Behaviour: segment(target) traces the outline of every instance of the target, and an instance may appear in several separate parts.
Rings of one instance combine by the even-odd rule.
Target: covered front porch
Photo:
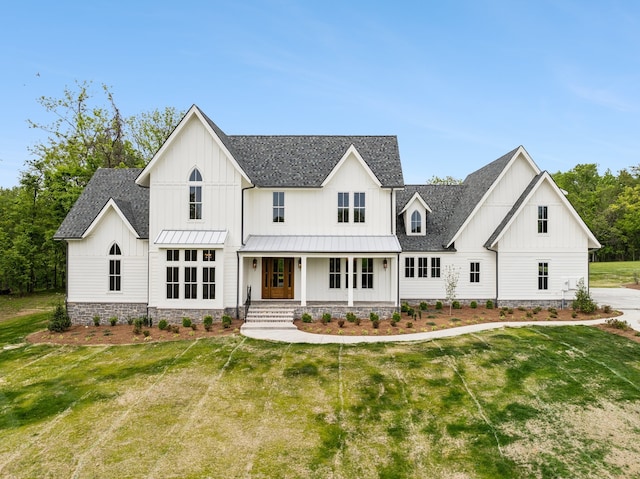
[[[239,284],[243,291],[252,290],[252,301],[293,301],[302,308],[320,309],[327,306],[353,308],[362,305],[370,309],[373,304],[394,308],[398,306],[398,257],[400,246],[395,235],[383,236],[348,236],[250,236],[239,252]]]

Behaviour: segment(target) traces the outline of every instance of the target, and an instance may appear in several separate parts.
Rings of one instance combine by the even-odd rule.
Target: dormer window
[[[411,218],[411,233],[414,234],[420,234],[422,231],[422,216],[419,211],[418,212],[417,210],[412,213]]]
[[[202,219],[202,176],[198,169],[194,168],[189,177],[189,219]]]

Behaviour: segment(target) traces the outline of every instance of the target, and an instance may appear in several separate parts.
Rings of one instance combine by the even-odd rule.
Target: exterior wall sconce
[[[388,266],[388,262],[386,258],[383,261],[383,266],[385,270],[386,270]]]
[[[301,258],[299,258],[298,261],[298,268],[300,269],[302,264],[301,262]]]
[[[254,270],[257,268],[257,260],[255,257],[252,262],[252,266]]]

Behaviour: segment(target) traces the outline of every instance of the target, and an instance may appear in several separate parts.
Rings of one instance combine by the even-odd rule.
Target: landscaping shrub
[[[408,312],[409,306],[410,305],[406,302],[403,302],[401,305],[401,312]]]
[[[631,329],[631,327],[629,323],[625,320],[621,320],[616,318],[611,318],[606,320],[606,325],[612,328],[622,330],[627,330]]]
[[[437,301],[435,305],[435,309],[437,310],[441,310],[443,309],[443,305],[442,301]]]
[[[461,305],[459,301],[455,300],[452,303],[452,308],[455,309],[461,309]]]
[[[485,304],[485,308],[488,309],[492,309],[494,308],[494,304],[492,300],[487,300]]]
[[[109,320],[111,326],[115,326],[117,323],[118,322],[118,318],[116,317],[111,317]]]
[[[328,324],[331,320],[331,314],[329,313],[323,313],[322,318],[322,324]]]
[[[210,315],[208,315],[203,318],[203,324],[206,331],[210,331],[212,329],[213,321],[213,317]]]
[[[406,325],[407,328],[410,329],[413,327],[413,323],[411,322],[407,322]]]
[[[391,327],[395,327],[397,324],[399,320],[395,318],[392,318],[390,321],[390,323]]]
[[[379,316],[378,314],[374,312],[370,312],[370,319],[372,322],[377,321],[379,322]]]
[[[182,319],[182,323],[183,327],[187,328],[191,327],[192,322],[190,318],[186,317],[183,317]]]
[[[346,315],[346,320],[349,322],[355,322],[356,318],[355,314],[352,312],[347,312]]]
[[[360,319],[359,317],[355,317],[354,320],[354,324],[356,325],[360,325],[361,320]]]
[[[174,333],[175,334],[179,334],[180,330],[180,329],[179,325],[175,324],[168,326],[167,330]]]
[[[603,305],[602,309],[605,314],[610,314],[612,310],[611,306],[609,305]]]
[[[428,308],[428,304],[425,302],[420,302],[419,307],[420,310],[422,311],[426,311]]]
[[[572,304],[573,309],[583,313],[589,314],[595,312],[597,308],[596,303],[592,299],[589,292],[584,283],[584,281],[581,277],[577,284],[577,289],[574,300]]]
[[[476,301],[471,301],[470,304],[470,308],[475,309],[476,309],[478,305]]]
[[[195,331],[196,329],[197,331],[197,324],[196,322],[192,322],[191,325],[191,329]]]
[[[396,322],[400,321],[401,319],[401,314],[397,312],[394,312],[392,316],[392,320]]]
[[[343,328],[345,323],[345,320],[341,319],[340,318],[337,322],[339,328]]]
[[[127,321],[126,319],[128,325],[133,325],[134,318],[130,317],[127,317]]]
[[[227,315],[223,315],[222,318],[222,324],[223,328],[227,329],[231,327],[232,321],[231,317]]]
[[[380,322],[378,318],[370,320],[372,321],[372,326],[374,329],[378,329],[379,327]]]
[[[410,307],[409,307],[406,313],[407,313],[408,316],[413,317],[414,317],[415,313],[415,312],[414,308]]]
[[[535,306],[537,307],[534,307],[532,311],[534,313],[532,314],[537,314],[543,309],[539,306]]]
[[[149,317],[145,315],[141,317],[143,326],[148,327],[152,325],[150,321],[151,321]]]
[[[95,326],[100,326],[100,323],[101,319],[99,315],[95,315],[93,318],[93,322]]]
[[[67,330],[71,327],[71,323],[70,319],[67,314],[64,306],[60,303],[58,303],[47,326],[48,330],[52,332],[62,332]]]
[[[161,319],[158,323],[158,328],[161,330],[166,330],[168,326],[168,323],[166,319]]]
[[[134,325],[133,332],[135,335],[140,334],[142,331],[143,323],[143,319],[141,318],[137,318],[134,320],[133,327]]]
[[[312,316],[308,313],[306,312],[302,314],[301,317],[303,323],[311,323],[312,321]],[[348,312],[347,314],[349,314]]]
[[[145,330],[144,329],[143,334],[145,338],[150,336],[150,332],[149,330]]]

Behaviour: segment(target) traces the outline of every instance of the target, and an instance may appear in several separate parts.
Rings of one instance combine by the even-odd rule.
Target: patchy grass
[[[589,270],[590,287],[618,287],[627,284],[635,283],[634,273],[640,277],[640,261],[627,261],[625,262],[600,262],[590,263]]]
[[[233,337],[119,346],[56,346],[23,344],[26,334],[43,325],[42,313],[0,322],[0,475],[4,477],[278,477],[301,478],[350,477],[368,478],[629,477],[640,476],[640,345],[590,327],[534,327],[498,330],[443,340],[403,344],[321,345],[278,344]]]

